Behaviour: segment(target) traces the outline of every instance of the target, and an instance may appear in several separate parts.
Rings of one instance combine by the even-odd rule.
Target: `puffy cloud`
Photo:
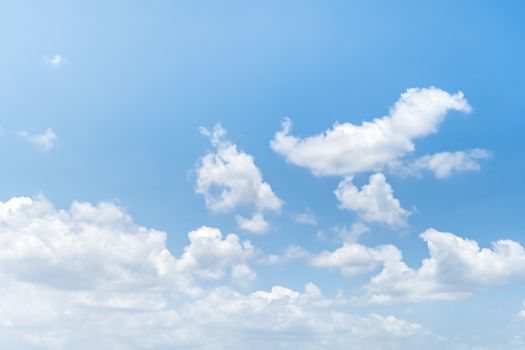
[[[344,243],[343,246],[331,252],[325,251],[313,257],[310,262],[313,266],[325,268],[338,268],[345,277],[351,277],[365,272],[369,272],[381,265],[391,261],[399,261],[401,258],[401,253],[394,245],[385,245],[374,248],[370,248],[360,244],[354,243]]]
[[[190,242],[179,259],[167,250],[165,233],[137,225],[122,209],[110,203],[91,204],[74,202],[69,210],[57,210],[43,198],[18,197],[0,203],[0,342],[1,348],[18,349],[157,349],[198,347],[205,349],[243,349],[249,346],[256,349],[265,349],[269,347],[312,349],[327,346],[336,349],[361,349],[365,343],[372,349],[408,348],[403,340],[404,347],[394,345],[396,340],[417,337],[423,332],[421,326],[395,317],[372,314],[361,316],[343,312],[340,298],[326,299],[317,285],[307,284],[303,293],[276,285],[269,291],[259,291],[243,294],[228,287],[213,287],[207,290],[194,284],[193,275],[214,279],[220,278],[227,269],[232,269],[232,283],[241,285],[255,279],[255,273],[243,262],[254,250],[248,242],[241,243],[236,235],[230,234],[224,238],[218,229],[202,227],[188,234]]]
[[[54,68],[57,68],[67,62],[67,61],[63,56],[56,54],[52,54],[54,55],[47,55],[42,57],[42,63],[43,63]]]
[[[223,239],[219,229],[204,226],[189,233],[188,237],[190,241],[190,245],[184,248],[184,253],[181,258],[177,261],[178,267],[185,271],[189,271],[201,277],[209,279],[222,279],[227,268],[244,261],[254,253],[254,249],[249,241],[241,243],[238,236],[234,234],[229,234]]]
[[[342,181],[334,192],[340,204],[341,208],[350,210],[355,212],[362,220],[380,222],[395,226],[402,226],[406,225],[406,219],[410,214],[410,212],[402,208],[398,199],[394,197],[392,187],[387,183],[384,175],[379,173],[370,176],[369,183],[365,185],[359,190],[352,182],[353,177],[347,177]]]
[[[74,202],[69,210],[57,210],[44,198],[15,197],[6,202],[0,202],[0,273],[20,282],[45,285],[56,289],[87,290],[103,286],[107,292],[142,289],[153,286],[186,295],[196,295],[201,291],[194,283],[191,276],[219,280],[235,265],[242,264],[253,255],[254,249],[249,241],[241,242],[236,234],[230,234],[223,238],[220,230],[204,226],[188,234],[190,244],[184,248],[184,253],[178,259],[166,249],[166,233],[136,225],[122,209],[113,204],[103,202],[95,206],[89,203]]]
[[[525,278],[525,249],[518,243],[511,240],[500,240],[493,243],[491,248],[480,248],[476,241],[459,237],[451,233],[441,232],[434,229],[429,229],[421,234],[421,238],[427,243],[430,257],[423,260],[421,266],[416,269],[411,268],[402,261],[393,259],[385,262],[383,270],[378,275],[373,277],[367,287],[371,302],[382,303],[386,302],[399,301],[417,302],[422,300],[443,299],[452,299],[469,295],[475,290],[500,285]]]
[[[240,150],[233,144],[224,138],[226,132],[219,124],[210,132],[202,127],[201,132],[209,137],[217,151],[207,153],[201,160],[196,171],[197,175],[196,192],[204,195],[206,206],[213,211],[222,212],[229,212],[241,206],[252,206],[258,214],[265,210],[279,211],[284,203],[274,193],[268,183],[264,182],[261,172],[254,162],[253,157]],[[245,229],[257,232],[267,228],[262,215],[256,216],[250,220],[242,218],[237,219],[239,223]]]
[[[450,94],[442,90],[432,87],[430,88],[413,88],[406,91],[390,110],[388,115],[371,121],[365,121],[360,125],[355,125],[350,123],[334,124],[332,128],[320,134],[304,138],[299,138],[290,134],[292,127],[292,122],[287,118],[283,123],[282,130],[277,132],[271,143],[272,149],[283,156],[290,163],[308,168],[317,176],[332,175],[349,175],[370,171],[375,172],[383,170],[386,166],[411,152],[415,149],[414,140],[436,132],[438,128],[448,111],[453,110],[464,112],[469,112],[471,108],[461,92]]]
[[[49,127],[46,131],[40,134],[36,133],[32,134],[26,131],[19,132],[19,135],[26,140],[30,142],[47,151],[53,148],[57,142],[58,138],[54,131]]]
[[[487,159],[491,157],[491,153],[486,150],[476,148],[471,150],[451,152],[441,152],[424,156],[405,166],[393,165],[392,170],[403,175],[408,175],[419,176],[422,170],[427,170],[433,172],[436,178],[440,179],[448,177],[457,172],[474,171],[481,169],[478,160]]]
[[[79,290],[93,288],[101,284],[113,290],[131,290],[162,282],[173,286],[178,285],[175,270],[175,259],[165,248],[166,233],[149,229],[135,225],[121,209],[109,203],[102,203],[96,206],[86,203],[73,203],[69,211],[54,209],[52,205],[43,198],[32,199],[25,197],[17,197],[0,204],[0,258],[2,273],[23,282],[43,284],[59,288]]]
[[[236,222],[240,228],[254,233],[262,233],[268,231],[269,224],[261,213],[255,213],[252,218],[248,219],[243,217],[239,215],[236,215]]]

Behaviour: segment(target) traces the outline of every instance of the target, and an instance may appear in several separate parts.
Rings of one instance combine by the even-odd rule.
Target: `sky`
[[[525,91],[525,4],[520,1],[261,1],[16,1],[0,3],[0,157],[4,160],[0,184],[0,347],[8,349],[269,349],[417,349],[492,350],[525,348],[525,181],[524,97]]]

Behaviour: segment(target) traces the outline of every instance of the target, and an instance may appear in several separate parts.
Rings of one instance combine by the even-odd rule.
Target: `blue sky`
[[[5,160],[0,187],[0,261],[0,278],[7,287],[0,294],[0,314],[0,344],[15,349],[73,348],[142,349],[192,348],[217,349],[244,348],[258,338],[261,348],[422,349],[519,349],[525,345],[524,281],[525,277],[524,227],[524,111],[525,6],[521,2],[385,1],[272,1],[253,3],[197,1],[191,2],[89,1],[5,1],[0,7],[0,127],[0,156]],[[281,127],[288,119],[294,126],[288,133]]]

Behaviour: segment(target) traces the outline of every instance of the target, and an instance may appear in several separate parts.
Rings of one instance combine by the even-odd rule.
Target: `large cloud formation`
[[[510,240],[499,240],[493,243],[491,248],[480,248],[476,241],[460,237],[450,233],[429,229],[422,233],[421,237],[427,244],[430,257],[423,260],[421,266],[415,270],[399,259],[393,259],[385,262],[383,269],[377,276],[373,277],[367,287],[371,302],[380,303],[399,301],[415,301],[439,299],[453,299],[469,295],[473,292],[480,289],[497,286],[525,279],[525,249],[517,242]]]
[[[426,243],[429,251],[429,257],[423,260],[418,268],[409,267],[402,259],[402,253],[398,248],[392,245],[369,247],[356,243],[347,242],[333,251],[325,251],[311,258],[311,265],[324,268],[339,269],[345,277],[352,277],[357,274],[373,271],[377,268],[382,267],[381,271],[371,278],[370,282],[364,287],[366,302],[375,303],[408,302],[418,302],[426,300],[455,299],[467,296],[480,289],[498,286],[525,279],[525,248],[513,240],[500,240],[493,243],[491,248],[481,248],[476,241],[460,237],[451,233],[428,229],[420,235]]]
[[[137,225],[125,211],[113,204],[103,202],[97,205],[74,202],[68,210],[58,210],[44,198],[17,197],[0,203],[0,336],[0,347],[8,349],[164,349],[196,347],[206,349],[243,349],[249,346],[256,349],[264,349],[271,345],[278,348],[316,348],[327,346],[337,349],[361,349],[367,343],[378,349],[396,349],[396,339],[422,335],[422,326],[395,317],[372,314],[362,316],[341,312],[344,300],[324,298],[319,288],[310,283],[300,292],[276,285],[268,291],[255,291],[243,294],[230,287],[253,277],[255,273],[247,266],[256,249],[247,241],[241,242],[235,234],[223,235],[217,228],[203,227],[188,233],[189,243],[178,258],[166,248],[166,233]]]
[[[387,166],[415,149],[414,140],[435,133],[448,112],[452,110],[463,112],[469,112],[471,108],[461,92],[450,94],[442,90],[433,87],[429,88],[412,88],[403,93],[400,98],[390,110],[387,116],[369,121],[364,121],[360,126],[349,123],[334,123],[333,127],[320,134],[303,138],[299,138],[290,134],[292,127],[292,122],[287,118],[283,123],[282,130],[278,131],[271,143],[272,149],[283,156],[290,163],[307,168],[317,176],[336,175],[342,176],[351,175],[363,172],[375,172],[382,171]]]

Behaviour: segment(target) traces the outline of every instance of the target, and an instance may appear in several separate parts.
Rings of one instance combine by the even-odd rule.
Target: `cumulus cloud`
[[[190,241],[190,245],[184,248],[184,253],[177,263],[182,270],[189,271],[201,277],[209,279],[222,279],[227,268],[244,261],[254,254],[254,248],[250,242],[246,241],[241,243],[238,236],[234,234],[229,234],[223,239],[220,229],[203,226],[203,227],[189,233],[188,237]]]
[[[402,226],[406,225],[406,220],[410,212],[402,208],[398,199],[394,197],[392,187],[387,183],[384,175],[380,173],[369,176],[369,183],[359,189],[352,183],[353,177],[346,177],[338,186],[334,193],[339,201],[341,209],[347,209],[356,213],[360,219],[371,222],[380,222],[395,226]]]
[[[420,267],[416,269],[410,267],[399,258],[386,261],[383,270],[378,275],[373,277],[367,287],[371,302],[380,303],[399,301],[415,302],[424,300],[443,299],[453,299],[469,295],[479,289],[501,285],[525,278],[525,250],[520,244],[511,240],[500,240],[493,243],[491,248],[480,248],[476,241],[459,237],[451,233],[441,232],[434,229],[429,229],[421,234],[421,238],[426,242],[429,250],[429,258],[424,259]]]
[[[401,253],[394,245],[385,245],[374,248],[370,248],[360,244],[354,243],[344,243],[343,246],[331,252],[325,251],[313,257],[310,262],[312,266],[324,268],[338,268],[345,277],[352,277],[356,275],[371,271],[389,261],[397,261],[401,259]]]
[[[275,195],[268,183],[264,182],[261,172],[254,162],[253,157],[238,149],[236,145],[225,139],[225,131],[220,125],[216,125],[212,132],[201,127],[201,132],[209,137],[216,151],[207,153],[200,161],[196,171],[197,175],[196,192],[204,195],[206,206],[210,209],[217,212],[230,212],[239,207],[245,206],[252,207],[256,214],[252,219],[238,218],[239,223],[244,229],[257,232],[267,228],[261,213],[265,210],[279,211],[283,204],[282,200]]]
[[[436,178],[441,179],[448,177],[455,173],[469,171],[476,171],[480,169],[479,160],[484,160],[491,157],[491,153],[483,149],[476,148],[471,150],[451,152],[441,152],[421,157],[405,166],[394,165],[391,169],[396,173],[407,176],[420,176],[421,172],[425,170],[431,171],[435,176]]]
[[[267,231],[269,227],[269,224],[261,213],[257,213],[251,218],[245,218],[239,215],[236,215],[236,222],[240,228],[254,233],[263,233]]]
[[[0,204],[0,347],[11,349],[165,349],[169,348],[244,349],[249,346],[255,349],[265,349],[272,345],[277,348],[318,348],[326,346],[336,349],[360,349],[366,344],[375,344],[371,349],[405,349],[409,340],[403,342],[403,346],[394,346],[397,339],[409,339],[423,333],[420,325],[392,316],[351,314],[342,310],[340,298],[325,298],[318,287],[310,283],[300,292],[280,286],[244,294],[225,286],[206,288],[195,283],[202,278],[216,280],[226,276],[225,271],[231,270],[232,283],[236,285],[251,281],[257,276],[244,261],[254,250],[249,242],[240,242],[237,236],[230,234],[224,237],[218,229],[203,227],[189,233],[189,244],[179,258],[166,249],[166,233],[137,225],[125,211],[112,203],[73,203],[69,209],[57,209],[44,198],[16,197]]]
[[[74,202],[69,210],[57,210],[44,198],[15,197],[6,202],[0,202],[0,262],[4,270],[0,272],[20,282],[40,284],[60,289],[87,290],[103,285],[107,292],[140,289],[150,286],[161,287],[187,295],[195,295],[200,292],[193,282],[193,275],[206,279],[220,280],[235,265],[244,263],[253,255],[254,249],[249,241],[241,242],[236,234],[228,234],[224,239],[219,229],[204,226],[188,234],[189,244],[180,258],[176,258],[166,247],[166,233],[136,225],[122,209],[114,204],[103,202],[95,206],[89,203]]]
[[[333,127],[320,134],[303,138],[299,138],[290,134],[292,130],[292,122],[288,118],[283,122],[282,129],[276,133],[271,143],[271,148],[284,157],[290,163],[307,168],[316,176],[335,175],[347,176],[363,172],[375,172],[382,171],[386,166],[411,152],[415,149],[414,140],[435,133],[448,112],[452,110],[463,112],[469,112],[471,108],[461,92],[450,94],[442,90],[433,87],[429,88],[412,88],[404,92],[386,116],[369,121],[364,121],[360,126],[349,123],[334,123]]]
[[[56,133],[49,127],[45,132],[41,133],[30,133],[27,131],[23,131],[19,133],[20,136],[31,143],[32,143],[46,151],[52,149],[55,145],[58,139]]]

